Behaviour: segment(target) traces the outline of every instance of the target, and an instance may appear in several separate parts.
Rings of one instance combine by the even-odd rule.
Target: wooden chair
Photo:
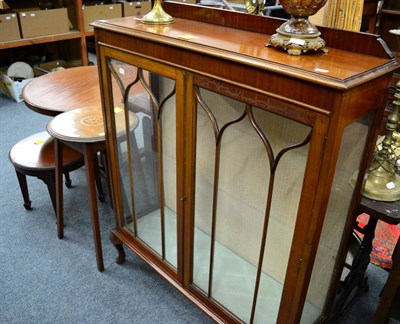
[[[23,139],[13,146],[9,153],[9,158],[15,169],[24,201],[24,206],[27,210],[31,210],[31,205],[26,176],[33,176],[42,180],[46,184],[55,212],[56,210],[55,183],[55,166],[54,139],[46,132],[41,132]],[[83,156],[78,152],[66,146],[63,152],[63,168],[66,181],[65,184],[69,189],[71,186],[71,180],[68,173],[77,169],[84,165]]]

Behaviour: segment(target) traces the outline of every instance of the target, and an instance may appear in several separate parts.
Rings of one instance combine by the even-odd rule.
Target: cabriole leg
[[[116,263],[119,264],[123,264],[125,261],[125,254],[122,242],[113,232],[111,232],[110,237],[110,239],[113,245],[114,245],[118,252],[118,255],[116,259]]]

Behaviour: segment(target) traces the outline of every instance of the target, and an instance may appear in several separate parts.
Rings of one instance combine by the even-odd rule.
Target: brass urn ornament
[[[388,120],[386,126],[386,133],[380,147],[374,155],[366,180],[364,189],[362,194],[366,197],[374,200],[390,202],[400,200],[400,184],[399,165],[400,157],[398,154],[398,147],[400,135],[400,80],[396,85],[396,92],[394,96],[395,98],[393,102],[394,108],[393,112],[388,116]]]
[[[266,46],[280,47],[287,51],[290,55],[299,55],[311,50],[313,51],[322,50],[327,53],[325,41],[320,36],[321,34],[316,27],[307,18],[317,13],[325,4],[328,0],[280,0],[280,3],[285,11],[286,12],[291,15],[291,19],[281,25],[276,31],[277,33],[272,35]]]
[[[155,0],[152,10],[144,16],[141,20],[142,23],[149,24],[169,24],[174,22],[174,18],[168,14],[164,11],[161,4],[161,0]]]
[[[264,5],[264,0],[245,0],[244,2],[246,9],[247,13],[250,14],[261,15],[261,16],[265,15],[263,14],[265,3]]]

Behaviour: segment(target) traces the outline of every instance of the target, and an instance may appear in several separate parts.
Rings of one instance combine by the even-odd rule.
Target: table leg
[[[57,216],[57,207],[56,188],[56,184],[55,173],[54,175],[51,173],[46,173],[46,174],[41,176],[40,178],[46,185],[48,189],[49,195],[51,199],[53,207],[54,210]]]
[[[370,254],[372,250],[372,245],[376,226],[378,220],[370,215],[368,223],[364,229],[364,236],[360,247],[354,259],[349,273],[339,287],[338,295],[333,307],[333,309],[327,323],[337,323],[340,318],[362,293],[368,290],[367,278],[365,274],[370,261]]]
[[[355,285],[359,284],[363,281],[365,277],[365,273],[370,262],[370,254],[372,250],[372,246],[375,232],[376,225],[378,220],[374,217],[370,216],[367,224],[364,229],[364,236],[360,247],[354,259],[350,272],[346,278],[344,282],[344,286],[352,289]]]
[[[101,170],[99,164],[99,158],[97,155],[97,153],[95,153],[94,158],[95,158],[94,169],[95,179],[98,193],[98,197],[101,202],[104,202],[105,200],[105,196],[102,187],[101,174]]]
[[[400,239],[396,245],[395,249],[392,256],[392,266],[387,280],[383,289],[377,309],[374,316],[373,323],[386,323],[392,306],[392,303],[400,286]]]
[[[59,239],[63,239],[63,229],[64,225],[63,208],[63,145],[61,141],[55,138],[54,140],[55,150],[54,148],[55,154],[55,172],[56,194],[56,206],[57,228],[57,234]]]
[[[90,206],[91,210],[91,217],[93,236],[96,255],[97,263],[97,268],[101,273],[104,269],[101,239],[98,212],[97,198],[95,180],[95,154],[97,153],[92,150],[92,146],[89,144],[84,144],[83,151],[85,162],[86,170],[86,174],[88,189]]]
[[[31,203],[29,195],[28,187],[27,182],[26,175],[16,170],[16,173],[20,188],[23,196],[24,204],[25,209],[29,210],[33,209],[31,207]]]

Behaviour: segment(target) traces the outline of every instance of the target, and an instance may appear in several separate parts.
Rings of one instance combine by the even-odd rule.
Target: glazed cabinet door
[[[205,77],[197,76],[195,80],[196,106],[196,153],[193,267],[192,286],[210,299],[227,308],[237,319],[246,323],[276,323],[278,315],[299,206],[309,153],[315,116],[297,116],[299,120],[294,120],[290,108],[281,103],[279,111],[267,111],[274,105],[280,105],[277,101],[262,96],[257,99],[257,94],[245,91]]]
[[[354,182],[357,177],[369,129],[375,114],[361,117],[344,127],[342,140],[336,143],[339,156],[334,175],[324,175],[326,164],[331,162],[333,151],[328,152],[324,147],[328,144],[330,121],[328,116],[291,103],[285,97],[279,100],[204,76],[195,75],[193,79],[195,100],[195,140],[193,226],[187,230],[192,230],[193,240],[192,263],[190,286],[199,296],[229,310],[232,314],[226,321],[241,321],[245,323],[280,323],[299,322],[301,313],[301,323],[314,323],[321,316],[335,264],[335,260],[354,191]],[[330,199],[327,211],[319,205],[318,196],[325,191],[330,191]],[[324,222],[320,243],[315,242],[312,253],[309,248],[315,235],[314,229]],[[317,256],[311,279],[302,276],[313,267],[313,262],[302,261],[313,258],[314,252]],[[307,291],[307,296],[296,295],[296,291]]]
[[[106,120],[109,139],[110,164],[118,229],[131,237],[133,243],[151,259],[177,279],[180,277],[179,255],[181,251],[181,238],[177,231],[180,221],[177,210],[177,156],[182,149],[177,146],[177,139],[183,136],[183,128],[177,128],[177,114],[182,104],[179,98],[184,98],[178,85],[182,83],[183,74],[176,69],[168,67],[137,57],[125,55],[121,52],[110,50],[109,55],[105,54],[102,66],[108,80],[105,91],[110,94],[109,98],[113,98],[107,105],[112,108],[106,112]]]

